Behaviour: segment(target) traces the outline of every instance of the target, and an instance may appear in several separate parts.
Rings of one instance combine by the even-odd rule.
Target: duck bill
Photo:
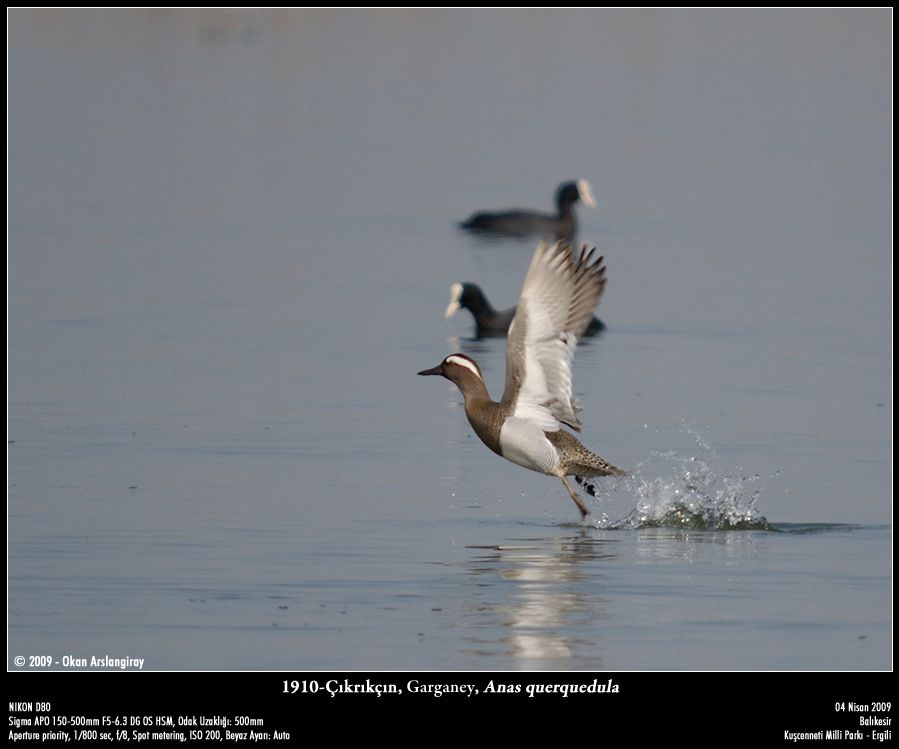
[[[425,376],[432,375],[443,375],[442,366],[443,365],[439,365],[433,368],[424,370],[417,373],[419,375]]]

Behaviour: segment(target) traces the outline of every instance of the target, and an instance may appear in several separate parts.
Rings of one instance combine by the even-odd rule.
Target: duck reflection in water
[[[605,602],[595,570],[597,562],[614,558],[614,542],[594,537],[587,529],[581,529],[578,535],[549,539],[510,539],[507,544],[484,547],[468,547],[477,551],[469,563],[469,573],[475,586],[467,606],[466,626],[471,627],[473,616],[477,630],[486,633],[496,630],[496,636],[468,636],[469,652],[486,656],[504,655],[514,657],[522,668],[567,669],[575,657],[578,669],[598,669],[602,667],[592,635],[573,636],[579,629],[578,624],[590,623],[601,617]],[[583,627],[581,632],[596,633],[597,627]]]

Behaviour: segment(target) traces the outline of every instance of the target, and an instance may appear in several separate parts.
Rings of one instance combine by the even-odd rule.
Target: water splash
[[[599,528],[628,529],[663,527],[714,530],[775,530],[755,506],[760,492],[759,476],[733,475],[713,469],[712,464],[716,462],[713,450],[700,436],[693,434],[702,455],[683,455],[673,451],[654,454],[637,466],[632,475],[621,482],[618,490],[627,494],[632,501],[636,498],[636,506],[618,520],[610,520],[606,511],[597,520]]]

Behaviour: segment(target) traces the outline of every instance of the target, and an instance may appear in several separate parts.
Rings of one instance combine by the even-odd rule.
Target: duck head
[[[484,378],[478,365],[472,358],[460,353],[456,353],[447,357],[436,367],[418,372],[421,376],[439,375],[453,382],[463,390],[465,385],[471,383],[475,380],[482,384],[484,383]]]

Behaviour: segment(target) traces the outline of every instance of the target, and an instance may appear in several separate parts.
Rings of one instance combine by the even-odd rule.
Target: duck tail
[[[628,471],[617,467],[610,463],[600,456],[593,453],[586,457],[578,460],[571,466],[572,470],[572,474],[583,479],[587,479],[602,476],[624,476],[629,475]]]

